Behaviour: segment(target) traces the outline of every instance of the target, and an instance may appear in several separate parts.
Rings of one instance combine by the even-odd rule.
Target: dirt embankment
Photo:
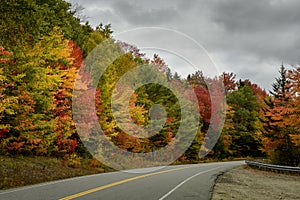
[[[248,167],[239,167],[225,173],[218,178],[215,186],[213,192],[212,200],[226,200],[230,199],[245,200],[243,199],[251,200],[255,200],[259,199],[270,200],[280,199],[291,200],[300,200],[300,176],[280,174],[252,169]]]

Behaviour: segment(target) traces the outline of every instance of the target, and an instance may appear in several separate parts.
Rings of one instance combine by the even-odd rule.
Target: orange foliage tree
[[[297,157],[297,150],[292,140],[292,136],[298,134],[299,120],[298,113],[299,107],[295,106],[297,98],[294,93],[292,88],[292,84],[295,85],[291,80],[288,75],[286,68],[282,65],[279,72],[280,76],[273,85],[273,91],[269,92],[273,95],[268,98],[266,98],[265,102],[266,104],[264,108],[264,120],[263,118],[264,125],[263,138],[264,148],[265,152],[269,155],[273,163],[278,164],[296,166],[299,161]],[[296,77],[291,75],[291,77]]]

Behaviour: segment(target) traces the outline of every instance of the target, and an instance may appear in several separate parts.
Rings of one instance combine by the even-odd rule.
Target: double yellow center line
[[[163,171],[156,172],[130,178],[126,179],[116,182],[105,185],[95,188],[81,192],[76,194],[59,199],[60,200],[70,200],[76,198],[92,193],[105,189],[118,185],[132,181],[143,178],[151,176],[165,173],[175,171],[184,169],[189,168],[193,167],[192,166],[188,166],[186,167],[176,168]]]

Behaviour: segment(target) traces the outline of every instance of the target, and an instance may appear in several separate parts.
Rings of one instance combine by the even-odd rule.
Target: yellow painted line
[[[190,168],[193,166],[187,166],[189,167],[184,167],[178,168],[162,171],[152,173],[139,176],[122,180],[117,182],[112,183],[102,186],[88,190],[82,192],[69,196],[59,199],[60,200],[70,200],[76,198],[92,193],[108,188],[125,183],[139,179],[147,177],[164,173],[180,170],[188,168]]]

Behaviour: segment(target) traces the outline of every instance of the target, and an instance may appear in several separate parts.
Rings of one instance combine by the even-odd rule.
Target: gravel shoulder
[[[293,200],[300,200],[300,176],[294,175],[288,175],[262,171],[250,168],[246,166],[242,166],[231,170],[219,176],[214,187],[213,191],[212,200],[244,199],[251,200],[263,199],[266,200],[282,199]]]

